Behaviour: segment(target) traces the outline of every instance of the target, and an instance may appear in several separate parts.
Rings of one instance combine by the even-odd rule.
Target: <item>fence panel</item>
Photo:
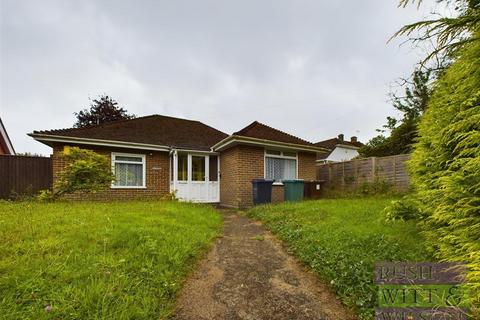
[[[341,162],[322,164],[317,167],[317,179],[326,181],[324,186],[330,189],[343,190],[347,190],[351,191],[366,183],[372,183],[378,181],[385,182],[398,191],[404,191],[408,189],[410,185],[409,177],[407,172],[406,161],[410,159],[410,155],[406,154],[383,157],[374,157]]]
[[[30,195],[44,189],[51,189],[52,183],[52,160],[48,157],[22,156],[0,155],[0,198],[5,199],[18,195]]]

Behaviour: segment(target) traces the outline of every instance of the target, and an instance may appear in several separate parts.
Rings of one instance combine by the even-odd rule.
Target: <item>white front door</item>
[[[170,187],[171,191],[175,191],[178,199],[186,201],[212,203],[213,202],[219,202],[219,191],[220,186],[219,181],[219,156],[214,154],[206,154],[184,153],[175,151],[172,155],[171,162],[171,170],[172,170]]]

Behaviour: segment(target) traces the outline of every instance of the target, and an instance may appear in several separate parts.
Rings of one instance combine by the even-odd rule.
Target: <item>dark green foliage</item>
[[[364,196],[376,196],[387,195],[393,191],[391,185],[388,181],[381,179],[376,178],[375,181],[371,182],[365,182],[360,185],[358,189],[357,194]]]
[[[405,96],[398,96],[392,93],[392,102],[395,109],[402,113],[402,118],[398,119],[391,117],[387,117],[387,123],[381,131],[383,133],[373,138],[360,148],[359,152],[362,157],[382,156],[386,156],[410,153],[412,150],[412,146],[417,136],[417,125],[420,118],[426,109],[431,91],[430,86],[430,71],[423,72],[417,69],[412,76],[412,82],[405,87]],[[390,135],[388,137],[384,135],[385,131],[389,131]]]
[[[416,191],[415,198],[419,200],[421,212],[428,217],[426,223],[428,230],[427,234],[433,251],[439,259],[469,262],[472,270],[470,278],[476,305],[480,305],[480,42],[476,41],[465,46],[459,54],[456,60],[436,83],[428,108],[419,125],[419,137],[410,164],[412,178]]]
[[[386,222],[382,211],[392,198],[374,198],[350,199],[327,199],[294,203],[285,203],[276,205],[258,206],[250,210],[248,214],[264,222],[266,226],[286,242],[290,250],[328,282],[344,303],[358,311],[361,319],[372,319],[377,296],[377,289],[372,280],[374,263],[381,261],[430,261],[431,259],[424,247],[424,240],[419,228],[414,221],[406,221]]]
[[[413,145],[417,136],[417,127],[418,119],[404,119],[400,125],[392,130],[390,136],[386,137],[383,135],[379,135],[373,138],[360,148],[359,152],[362,157],[379,157],[411,153]]]
[[[361,147],[358,151],[361,157],[385,156],[391,155],[392,150],[391,149],[391,145],[390,140],[382,134],[374,137]]]
[[[405,96],[398,96],[392,93],[392,99],[394,108],[403,114],[403,119],[416,119],[424,113],[427,107],[431,91],[429,83],[431,78],[431,71],[425,71],[425,72],[416,69],[412,75],[412,81],[409,86],[405,86]],[[397,120],[389,117],[389,123],[385,127],[389,129],[394,129],[396,126]]]
[[[76,191],[91,192],[95,192],[107,189],[111,184],[114,179],[112,172],[110,160],[107,157],[90,150],[81,149],[77,147],[72,147],[64,151],[62,155],[66,162],[66,165],[54,187],[54,195],[59,195],[67,193],[72,193]]]
[[[135,115],[129,115],[126,110],[119,106],[117,102],[113,99],[107,95],[102,95],[97,99],[93,99],[89,109],[84,109],[77,113],[74,113],[77,118],[77,120],[73,127],[83,127],[100,124],[113,121],[135,118]]]

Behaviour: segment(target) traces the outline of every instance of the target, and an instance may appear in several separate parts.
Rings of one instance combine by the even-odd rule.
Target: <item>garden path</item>
[[[209,254],[200,263],[197,270],[187,280],[179,298],[173,319],[180,320],[233,319],[335,319],[347,320],[356,318],[315,275],[290,256],[280,242],[263,228],[261,224],[230,210],[222,210],[224,217],[224,232],[222,237],[218,238]]]

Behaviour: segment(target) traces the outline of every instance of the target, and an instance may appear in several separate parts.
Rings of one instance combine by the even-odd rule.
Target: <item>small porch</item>
[[[175,193],[177,198],[182,201],[187,201],[203,203],[215,203],[220,202],[220,158],[218,153],[210,152],[179,150],[173,150],[170,154],[170,191]]]

